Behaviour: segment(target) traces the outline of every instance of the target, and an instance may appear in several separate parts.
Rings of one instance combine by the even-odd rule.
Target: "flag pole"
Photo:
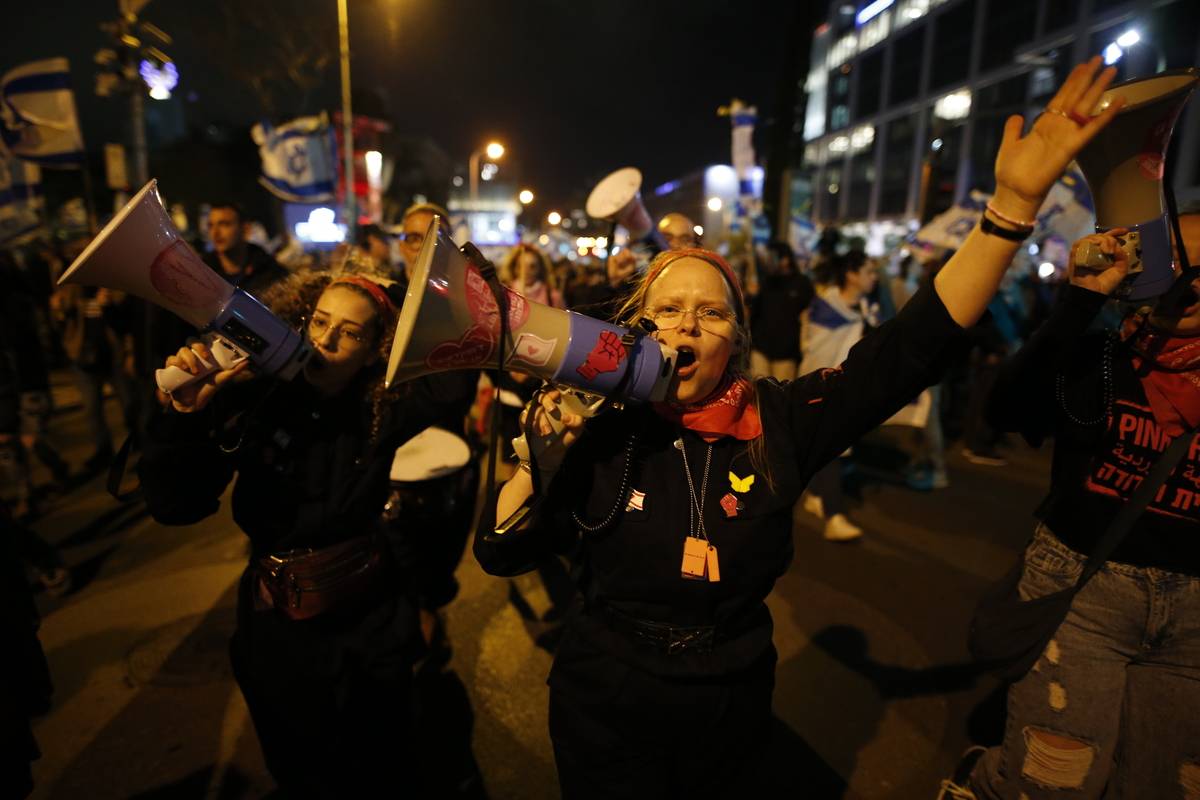
[[[338,0],[342,106],[343,142],[343,168],[345,188],[344,212],[347,229],[347,242],[353,242],[356,230],[356,217],[354,187],[353,132],[352,119],[349,38],[347,0]]]

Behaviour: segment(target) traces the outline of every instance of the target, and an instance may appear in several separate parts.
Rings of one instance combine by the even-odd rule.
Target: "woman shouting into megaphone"
[[[383,379],[395,324],[396,302],[382,284],[360,275],[296,274],[264,298],[283,319],[306,330],[315,352],[296,381],[253,376],[242,365],[158,398],[164,409],[151,423],[139,470],[149,511],[160,524],[191,524],[213,514],[236,472],[231,502],[234,520],[250,539],[250,560],[239,584],[237,626],[231,645],[233,671],[249,707],[269,770],[289,796],[366,797],[404,773],[404,760],[413,748],[409,732],[411,665],[422,655],[410,541],[380,524],[394,451],[402,442],[447,416],[461,420],[475,392],[456,392],[457,372],[385,390]],[[197,374],[205,345],[196,342],[166,361]]]
[[[769,732],[776,655],[766,597],[792,558],[792,506],[816,471],[942,376],[968,327],[979,319],[1021,241],[1032,231],[1035,216],[1047,192],[1082,146],[1112,119],[1120,102],[1095,117],[1087,116],[1115,73],[1095,60],[1077,67],[1026,134],[1020,116],[1008,119],[995,165],[997,191],[982,221],[930,286],[917,293],[896,318],[862,339],[842,365],[783,382],[745,377],[750,343],[741,285],[720,255],[696,248],[656,256],[621,313],[625,325],[648,319],[658,340],[681,353],[668,402],[584,420],[559,406],[555,392],[544,393],[529,409],[527,433],[533,458],[499,491],[476,536],[475,555],[487,571],[507,576],[527,570],[549,550],[571,550],[578,561],[583,606],[564,634],[550,674],[550,730],[564,798],[730,796],[743,787]]]

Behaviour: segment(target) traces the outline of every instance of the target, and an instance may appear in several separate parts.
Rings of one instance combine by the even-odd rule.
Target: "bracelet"
[[[1010,241],[1021,242],[1025,240],[1032,231],[1032,228],[1021,230],[1014,230],[1000,226],[996,224],[984,214],[980,219],[980,228],[983,233],[989,235],[993,235]]]
[[[999,220],[1015,227],[1020,228],[1025,228],[1032,230],[1036,224],[1036,220],[1032,221],[1022,221],[1008,216],[996,209],[990,199],[986,204],[985,209],[990,212]]]
[[[532,475],[532,469],[530,461],[526,460],[520,460],[517,466],[519,470],[522,470],[528,474]]]

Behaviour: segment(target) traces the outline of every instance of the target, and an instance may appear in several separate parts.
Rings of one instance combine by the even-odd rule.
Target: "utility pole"
[[[96,94],[105,97],[125,92],[129,93],[132,155],[132,188],[140,187],[149,179],[148,154],[145,126],[145,97],[148,89],[141,73],[145,61],[153,71],[168,70],[177,78],[172,61],[157,45],[168,46],[172,43],[171,37],[156,26],[138,18],[138,13],[150,0],[118,0],[118,18],[114,21],[102,23],[101,28],[112,39],[112,46],[98,51],[95,55],[95,62],[99,68],[96,80]]]
[[[357,228],[354,187],[353,126],[351,95],[350,58],[347,0],[338,0],[342,105],[343,141],[343,168],[345,188],[344,208],[345,222],[347,226],[347,240],[352,242]]]

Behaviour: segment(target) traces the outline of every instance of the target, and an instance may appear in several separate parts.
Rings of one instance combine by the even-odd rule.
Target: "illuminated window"
[[[859,46],[860,51],[865,50],[884,40],[889,33],[892,14],[890,10],[884,12],[873,18],[864,25],[860,31]]]
[[[957,120],[966,118],[970,114],[971,104],[971,94],[969,90],[964,89],[939,98],[934,104],[934,116],[947,120]]]
[[[900,0],[895,9],[894,28],[898,29],[922,17],[928,12],[930,5],[930,0]]]
[[[835,43],[829,52],[827,59],[827,68],[831,70],[835,69],[849,60],[858,52],[858,38],[856,33],[849,33],[844,36]]]

